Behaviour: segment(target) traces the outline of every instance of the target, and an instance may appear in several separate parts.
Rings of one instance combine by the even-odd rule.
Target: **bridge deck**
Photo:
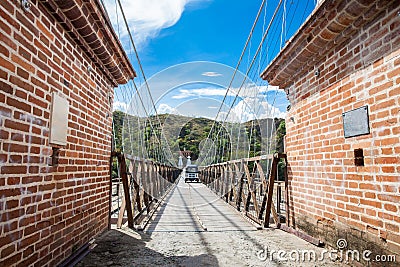
[[[217,266],[225,267],[238,266],[289,266],[293,267],[297,266],[312,267],[316,266],[333,267],[339,264],[325,257],[323,261],[319,259],[323,252],[323,248],[318,248],[295,236],[279,230],[269,229],[261,231],[256,231],[256,227],[246,220],[231,207],[202,184],[185,184],[182,179],[164,200],[143,232],[126,228],[109,230],[96,239],[97,246],[77,265],[78,267],[97,266]],[[300,250],[316,252],[316,259],[300,261],[286,259],[281,261],[276,254],[279,249],[288,254]],[[343,262],[340,266],[347,266]],[[267,250],[271,254],[265,254]]]
[[[178,232],[219,231],[250,231],[257,230],[256,227],[241,216],[230,206],[208,189],[204,184],[196,183],[185,183],[181,178],[177,185],[166,198],[145,230],[146,233],[159,232]]]

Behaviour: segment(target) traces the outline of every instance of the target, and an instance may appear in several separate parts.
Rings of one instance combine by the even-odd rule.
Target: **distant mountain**
[[[250,157],[257,155],[283,150],[283,137],[285,133],[284,119],[265,119],[249,121],[243,124],[233,123],[225,123],[223,127],[220,122],[205,118],[195,118],[171,114],[162,114],[145,118],[139,118],[131,115],[127,115],[120,111],[115,111],[113,115],[113,125],[115,140],[115,150],[121,151],[123,143],[125,153],[157,160],[163,160],[158,158],[161,154],[176,161],[179,155],[179,151],[188,150],[192,152],[191,156],[192,160],[225,161],[235,158]]]

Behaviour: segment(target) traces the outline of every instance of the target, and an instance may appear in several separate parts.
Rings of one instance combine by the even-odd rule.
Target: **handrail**
[[[118,163],[121,181],[112,181],[112,187],[117,185],[117,194],[120,195],[118,184],[122,183],[123,187],[123,197],[121,203],[118,202],[118,213],[117,226],[119,229],[122,225],[125,212],[126,211],[128,223],[128,227],[135,228],[135,225],[139,225],[145,217],[144,214],[151,214],[152,209],[156,207],[155,203],[159,202],[174,184],[182,171],[178,168],[161,163],[155,162],[130,155],[124,155],[123,153],[113,152],[111,155],[111,163],[116,156]]]
[[[202,182],[228,203],[233,206],[247,217],[259,224],[269,228],[271,214],[274,222],[279,228],[282,216],[281,211],[285,210],[285,219],[288,226],[289,220],[288,216],[287,185],[287,172],[285,163],[283,174],[284,174],[285,198],[285,208],[281,209],[281,193],[276,190],[280,189],[274,186],[278,178],[278,163],[282,158],[286,163],[286,154],[280,153],[273,154],[241,159],[210,165],[202,168],[199,176]],[[274,193],[278,200],[274,203]]]

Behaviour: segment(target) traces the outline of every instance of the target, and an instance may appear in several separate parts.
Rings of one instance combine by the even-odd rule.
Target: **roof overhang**
[[[320,3],[309,17],[303,24],[277,56],[261,74],[261,78],[268,81],[270,85],[278,86],[282,89],[286,88],[293,84],[299,76],[313,69],[326,55],[330,51],[335,47],[351,39],[353,34],[369,22],[375,18],[389,5],[396,1],[388,0],[325,0]]]
[[[127,83],[131,79],[136,78],[136,74],[114,30],[103,7],[98,0],[87,1],[67,0],[42,0],[40,2],[54,17],[68,33],[72,38],[89,57],[103,72],[107,76],[114,86]]]

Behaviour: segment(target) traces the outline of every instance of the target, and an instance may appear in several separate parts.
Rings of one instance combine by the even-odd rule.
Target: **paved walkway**
[[[145,230],[146,233],[159,232],[178,232],[219,231],[253,231],[257,230],[255,226],[242,217],[239,213],[208,189],[204,184],[198,183],[186,183],[181,179],[173,191],[169,195]]]
[[[295,236],[279,230],[273,229],[258,230],[250,223],[202,184],[186,184],[181,180],[177,186],[166,198],[156,214],[143,231],[135,231],[127,228],[109,230],[94,241],[98,245],[76,266],[184,266],[192,266],[196,267],[207,266],[224,266],[228,267],[237,266],[294,266],[310,267],[319,266],[347,266],[341,262],[334,261],[327,257],[320,259],[324,252],[323,248],[318,248]],[[310,260],[301,258],[302,252],[315,252],[315,258]],[[277,250],[285,252],[284,258],[278,256]],[[296,255],[300,256],[296,260]]]

